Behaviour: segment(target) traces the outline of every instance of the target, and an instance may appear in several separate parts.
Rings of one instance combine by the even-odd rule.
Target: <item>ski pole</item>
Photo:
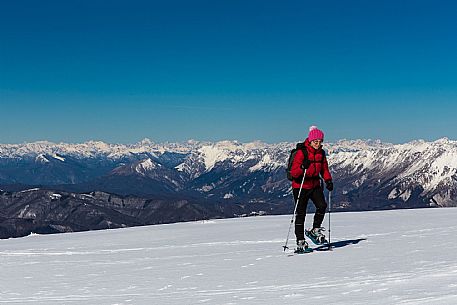
[[[328,211],[329,213],[328,217],[329,223],[329,228],[328,232],[329,232],[328,246],[329,250],[332,250],[331,243],[331,205],[332,207],[331,200],[332,196],[332,191],[329,191],[328,198],[329,204],[328,202],[329,207]]]
[[[289,248],[287,246],[288,242],[290,233],[293,222],[294,224],[295,215],[296,217],[296,212],[302,189],[304,182],[306,174],[306,169],[304,169],[303,179],[302,179],[298,195],[297,199],[295,203],[294,212],[290,223],[288,232],[287,237],[285,243],[284,247],[283,245],[284,251]]]

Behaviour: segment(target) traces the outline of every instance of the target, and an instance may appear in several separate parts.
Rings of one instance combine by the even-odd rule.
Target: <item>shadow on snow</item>
[[[330,243],[330,246],[332,249],[344,247],[349,245],[353,245],[357,244],[362,241],[366,240],[366,238],[358,238],[360,239],[346,240],[345,240],[333,242]],[[325,245],[322,245],[314,249],[316,251],[325,251],[329,250],[329,247],[326,243]]]

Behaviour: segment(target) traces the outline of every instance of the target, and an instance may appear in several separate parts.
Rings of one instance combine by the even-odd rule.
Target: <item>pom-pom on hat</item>
[[[316,127],[318,126],[311,126],[309,129],[308,139],[310,142],[316,140],[324,140],[324,135],[323,131],[320,130]]]

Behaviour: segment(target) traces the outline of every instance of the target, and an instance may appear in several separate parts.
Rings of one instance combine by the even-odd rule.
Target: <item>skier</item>
[[[327,204],[325,200],[321,178],[325,181],[326,187],[329,191],[333,191],[333,186],[332,177],[329,171],[328,164],[325,154],[322,148],[322,143],[324,139],[324,133],[315,126],[310,126],[308,137],[304,142],[304,148],[307,151],[298,150],[293,160],[290,173],[293,178],[292,183],[294,201],[297,202],[300,190],[301,182],[303,181],[302,189],[296,210],[295,227],[295,231],[297,246],[296,252],[305,252],[309,247],[304,235],[305,234],[304,225],[308,201],[310,198],[317,209],[314,216],[313,229],[306,230],[306,234],[315,244],[322,244],[326,242],[325,235],[322,233],[325,229],[321,227],[326,212]],[[303,180],[303,174],[306,169],[305,177]]]

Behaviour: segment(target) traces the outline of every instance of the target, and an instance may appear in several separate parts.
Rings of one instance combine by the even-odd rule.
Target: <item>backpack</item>
[[[297,152],[297,151],[301,150],[303,153],[306,159],[308,159],[308,152],[303,142],[301,142],[296,144],[296,148],[292,149],[290,153],[286,169],[287,179],[291,181],[295,180],[297,178],[292,177],[291,173],[290,173],[292,166],[293,161]],[[325,156],[325,152],[326,151],[322,150],[322,157],[321,161],[315,161],[317,162],[323,163]],[[315,162],[311,160],[310,160],[311,162]]]

